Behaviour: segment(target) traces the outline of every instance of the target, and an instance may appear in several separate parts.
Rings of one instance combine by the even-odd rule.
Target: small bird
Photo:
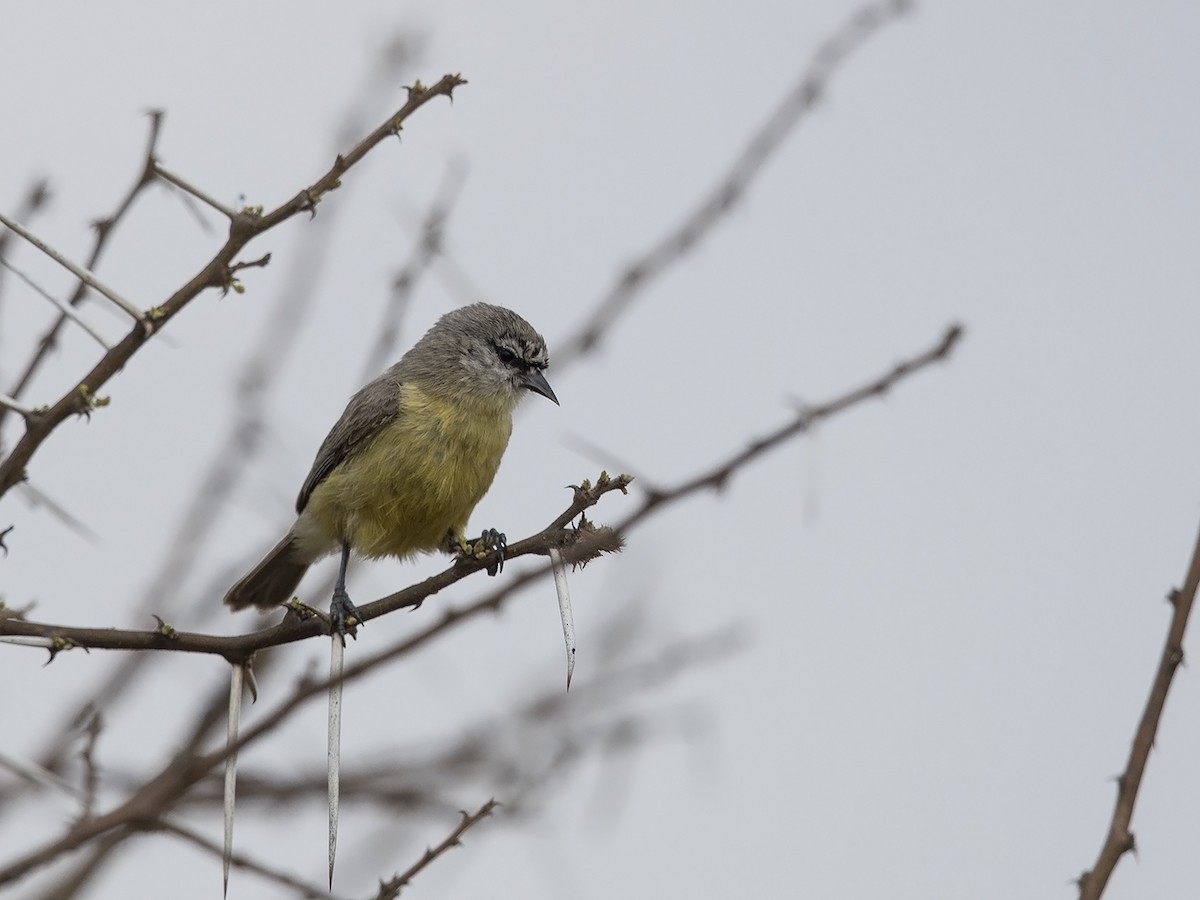
[[[409,557],[422,551],[472,549],[464,534],[468,518],[493,481],[511,433],[512,414],[527,390],[559,403],[543,373],[549,364],[545,340],[522,317],[503,307],[478,302],[447,313],[391,368],[357,392],[321,445],[296,502],[297,519],[283,538],[250,572],[230,588],[223,601],[235,610],[251,606],[268,609],[288,602],[311,563],[340,550],[341,559],[330,610],[333,629],[344,635],[350,616],[356,624],[362,620],[346,592],[345,577],[351,551],[366,558]],[[483,549],[495,549],[498,561],[488,568],[492,575],[502,562],[504,537],[490,528],[482,537]]]

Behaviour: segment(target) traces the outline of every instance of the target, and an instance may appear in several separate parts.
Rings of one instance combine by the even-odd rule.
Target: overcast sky
[[[353,110],[360,135],[402,103],[401,82],[461,71],[470,85],[422,110],[324,202],[314,225],[299,217],[249,247],[272,265],[244,273],[245,295],[203,294],[104,389],[112,405],[56,431],[32,461],[30,480],[98,535],[92,542],[10,493],[0,525],[16,524],[0,573],[0,595],[44,621],[146,628],[141,604],[182,510],[225,435],[239,375],[287,292],[314,285],[314,305],[266,403],[266,441],[222,527],[190,551],[191,574],[161,602],[176,623],[235,634],[255,623],[214,610],[227,583],[281,534],[316,447],[358,385],[394,273],[410,254],[419,217],[455,165],[467,173],[447,230],[447,259],[422,284],[404,323],[403,348],[455,303],[482,298],[516,308],[547,336],[560,408],[532,399],[523,410],[498,480],[471,522],[521,536],[545,526],[569,501],[563,487],[606,467],[663,487],[699,471],[786,420],[797,403],[827,400],[932,344],[952,321],[967,329],[954,358],[776,452],[712,495],[686,502],[630,534],[628,551],[572,577],[580,645],[576,686],[601,678],[599,636],[612,615],[637,616],[635,651],[718,629],[744,627],[750,640],[740,655],[681,677],[637,708],[686,707],[704,723],[700,737],[656,741],[627,760],[589,763],[549,789],[544,812],[519,826],[483,825],[405,893],[414,897],[555,897],[1072,898],[1071,880],[1094,861],[1167,625],[1166,591],[1181,580],[1200,520],[1200,175],[1200,6],[1191,2],[929,2],[877,34],[837,72],[821,105],[790,137],[734,211],[691,256],[645,290],[596,355],[555,375],[554,345],[577,329],[626,264],[671,229],[723,173],[853,5],[839,2],[369,2],[45,3],[5,0],[0,38],[5,84],[0,145],[0,209],[13,213],[32,178],[50,177],[54,204],[34,222],[40,235],[78,258],[89,248],[88,221],[108,212],[137,173],[150,106],[165,109],[162,162],[226,203],[278,205],[315,177],[350,140],[338,133]],[[346,766],[454,737],[457,728],[561,684],[563,650],[551,585],[346,692]],[[1200,689],[1186,667],[1173,690],[1134,823],[1140,858],[1123,860],[1107,898],[1185,897],[1200,883]],[[100,275],[144,308],[159,302],[201,267],[220,241],[166,190],[143,199],[115,237]],[[116,655],[71,653],[42,669],[43,653],[7,647],[0,654],[2,751],[32,754]],[[108,717],[100,754],[113,765],[161,762],[172,733],[220,674],[213,659],[173,661]],[[216,897],[220,863],[164,837],[133,842],[87,896]],[[369,846],[376,818],[344,816],[338,890],[359,897],[445,834],[453,819],[402,822],[406,844]],[[319,883],[324,870],[324,812],[316,807],[239,825],[238,846]],[[0,308],[0,391],[6,392],[49,316],[47,304],[8,278]],[[323,706],[316,703],[276,741],[246,753],[245,765],[320,766],[324,756]],[[475,577],[412,614],[373,622],[350,652],[375,650],[492,587]],[[95,362],[96,346],[76,329],[23,400],[51,403]],[[56,835],[75,809],[59,799],[2,826],[8,853]],[[374,600],[445,562],[356,564],[351,595]],[[278,699],[326,648],[311,641],[262,687]],[[50,290],[66,292],[72,279],[22,246],[13,260]],[[412,62],[380,84],[380,52],[403,37]],[[114,341],[127,322],[93,302],[86,316]],[[230,897],[276,897],[275,887],[237,873]],[[606,498],[594,517],[612,521],[634,504]],[[309,268],[317,233],[333,242],[322,268]],[[219,840],[219,813],[191,820]]]

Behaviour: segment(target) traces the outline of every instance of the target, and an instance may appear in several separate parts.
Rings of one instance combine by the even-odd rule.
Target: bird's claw
[[[482,561],[492,556],[485,569],[490,577],[502,573],[507,543],[506,535],[493,528],[489,528],[484,530],[479,539],[472,541],[465,539],[460,539],[460,553],[465,558]]]
[[[337,588],[334,592],[330,607],[330,622],[331,632],[343,637],[347,634],[356,639],[358,626],[363,624],[362,616],[357,607],[353,604],[344,588]]]

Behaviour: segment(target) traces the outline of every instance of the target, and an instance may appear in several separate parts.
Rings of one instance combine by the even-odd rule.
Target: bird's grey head
[[[404,376],[416,379],[429,388],[441,392],[452,392],[484,401],[502,401],[515,406],[526,390],[541,394],[557,404],[557,399],[543,373],[549,361],[545,340],[522,317],[506,308],[482,302],[456,309],[442,316],[401,361]]]

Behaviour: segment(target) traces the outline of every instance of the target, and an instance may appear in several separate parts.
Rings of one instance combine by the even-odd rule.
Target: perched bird
[[[409,557],[419,552],[470,548],[463,534],[469,516],[492,483],[511,433],[513,412],[527,390],[559,403],[544,374],[549,358],[544,340],[520,315],[500,306],[478,303],[447,312],[395,365],[355,394],[321,446],[296,501],[298,517],[284,538],[244,577],[229,589],[224,602],[236,610],[253,605],[264,610],[288,602],[311,563],[340,549],[341,560],[331,606],[331,619],[337,632],[345,633],[348,617],[362,621],[344,586],[351,551],[364,558]],[[481,540],[495,549],[502,563],[503,536],[489,529]]]

